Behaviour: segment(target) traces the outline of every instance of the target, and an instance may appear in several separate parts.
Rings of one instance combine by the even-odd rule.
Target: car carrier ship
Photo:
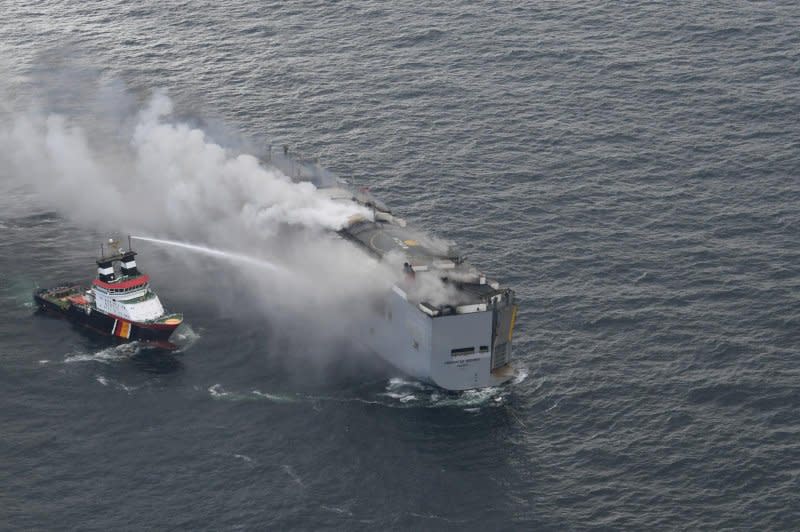
[[[354,217],[338,234],[376,259],[401,265],[404,275],[375,307],[375,312],[353,336],[396,368],[413,377],[453,391],[496,386],[511,380],[515,374],[512,365],[512,339],[518,307],[514,291],[489,278],[460,255],[453,243],[443,243],[410,226],[367,190],[354,188],[346,181],[316,164],[290,158],[286,148],[276,158],[270,150],[269,162],[294,180],[311,182],[324,194],[336,201],[355,202],[372,210],[372,219]],[[426,291],[430,286],[444,287],[445,297]]]
[[[118,242],[113,239],[109,240],[109,254],[101,245],[100,258],[96,261],[98,274],[89,287],[74,283],[66,283],[56,287],[36,289],[34,299],[40,310],[65,318],[74,323],[123,341],[141,340],[159,342],[166,342],[174,331],[184,321],[181,314],[167,312],[150,286],[150,278],[139,271],[135,259],[137,253],[132,250],[129,238],[127,250],[121,249]]]

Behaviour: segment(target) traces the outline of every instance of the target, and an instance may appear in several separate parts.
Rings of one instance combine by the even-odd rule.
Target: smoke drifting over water
[[[373,213],[358,204],[333,200],[318,191],[312,183],[294,182],[277,169],[263,165],[255,156],[235,152],[211,141],[203,130],[172,119],[173,103],[164,93],[158,92],[128,120],[112,117],[95,125],[77,115],[48,113],[40,106],[10,113],[12,117],[0,129],[0,160],[9,175],[7,185],[31,187],[35,200],[78,224],[100,233],[120,232],[154,235],[153,241],[193,242],[179,245],[230,259],[232,263],[211,265],[190,253],[169,253],[173,260],[182,261],[187,271],[195,273],[174,280],[175,284],[208,299],[216,289],[215,302],[227,301],[227,311],[251,315],[254,309],[278,325],[303,319],[306,331],[313,330],[319,337],[346,336],[347,324],[360,316],[351,309],[368,308],[369,297],[387,288],[395,275],[334,234],[353,216],[371,217]],[[213,268],[214,283],[210,282],[209,268]],[[113,127],[123,123],[132,124],[128,127]]]
[[[4,148],[3,157],[19,177],[34,185],[41,196],[66,216],[97,226],[115,226],[171,234],[199,233],[204,236],[220,239],[220,232],[228,239],[231,231],[247,232],[250,238],[274,235],[281,225],[298,226],[310,229],[340,229],[352,215],[369,216],[369,210],[354,204],[337,203],[318,193],[311,183],[295,183],[276,169],[263,167],[254,156],[232,153],[210,140],[202,130],[166,120],[172,114],[172,102],[164,93],[156,93],[138,116],[130,137],[119,142],[106,138],[102,146],[92,145],[93,136],[65,115],[34,113],[17,114],[0,135]]]

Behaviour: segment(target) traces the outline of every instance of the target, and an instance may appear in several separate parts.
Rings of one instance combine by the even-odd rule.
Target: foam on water
[[[297,402],[297,398],[287,395],[282,395],[270,393],[262,392],[258,390],[252,390],[251,394],[257,397],[265,399],[278,403],[290,403]]]
[[[175,354],[187,352],[195,343],[201,339],[201,335],[197,332],[188,323],[183,322],[173,333],[169,340],[178,347],[174,352]]]
[[[407,378],[399,377],[391,377],[387,385],[387,390],[397,389],[402,388],[414,388],[422,390],[430,388],[429,386],[419,381]]]
[[[416,400],[418,398],[413,394],[409,394],[393,392],[387,392],[380,395],[382,395],[394,399],[398,400],[402,403],[404,403]]]
[[[107,364],[131,358],[141,352],[141,347],[139,343],[135,342],[126,343],[105,348],[93,353],[80,352],[67,354],[64,359],[64,363],[97,362]]]
[[[229,391],[224,388],[222,384],[218,383],[209,387],[208,391],[212,398],[218,399],[222,399],[230,401],[243,401],[266,400],[275,403],[293,403],[299,401],[298,397],[287,394],[280,394],[264,392],[257,390],[252,390],[249,392],[243,392]]]
[[[320,505],[320,508],[341,515],[352,516],[353,514],[351,511],[345,508],[333,506],[325,505]]]
[[[384,391],[365,396],[344,394],[338,395],[322,395],[310,393],[279,393],[254,390],[247,392],[228,391],[220,382],[207,388],[211,398],[232,401],[266,400],[278,404],[307,404],[314,407],[321,403],[344,403],[351,402],[390,408],[473,408],[498,407],[505,403],[509,390],[504,387],[469,390],[458,392],[446,392],[436,387],[418,381],[397,377],[388,381]]]
[[[515,385],[520,384],[526,380],[529,374],[528,368],[522,367],[520,368],[516,368],[515,377],[511,380],[510,384]]]
[[[96,381],[102,385],[107,387],[111,387],[130,393],[136,390],[138,387],[129,386],[122,383],[116,380],[107,377],[102,375],[96,375],[95,377]]]
[[[408,378],[395,377],[389,380],[385,391],[378,395],[391,399],[385,406],[406,407],[440,408],[451,407],[470,407],[474,408],[489,407],[496,407],[503,403],[508,393],[508,387],[492,387],[475,390],[467,390],[459,392],[448,392],[434,386]],[[524,380],[526,373],[520,381]]]
[[[221,384],[214,384],[208,388],[208,391],[211,396],[216,399],[223,398],[227,398],[231,395],[223,389]]]

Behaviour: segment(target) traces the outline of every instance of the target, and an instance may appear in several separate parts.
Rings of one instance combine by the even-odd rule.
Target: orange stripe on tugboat
[[[112,335],[122,338],[129,339],[131,330],[131,323],[127,321],[116,319],[112,331]]]

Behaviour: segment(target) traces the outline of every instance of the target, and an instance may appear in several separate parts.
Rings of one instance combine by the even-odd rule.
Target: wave
[[[93,353],[77,352],[67,354],[64,359],[64,363],[91,362],[98,362],[106,364],[127,359],[141,352],[141,347],[137,341],[105,348]]]
[[[243,401],[264,400],[279,404],[292,404],[305,403],[313,405],[328,402],[352,402],[375,406],[391,408],[462,408],[465,412],[475,413],[484,408],[495,408],[507,404],[511,390],[508,386],[487,388],[457,392],[448,392],[429,384],[407,378],[395,377],[388,381],[383,391],[365,395],[322,395],[307,393],[268,392],[260,390],[243,391],[239,392],[226,390],[220,382],[207,387],[208,394],[214,399],[233,401]],[[526,370],[515,379],[513,383],[521,383],[528,375]]]
[[[97,382],[104,386],[108,387],[110,386],[124,391],[128,393],[135,391],[137,387],[128,386],[122,383],[106,377],[101,375],[96,375],[95,377]]]
[[[193,346],[202,336],[197,332],[187,323],[182,323],[175,331],[169,340],[178,347],[172,352],[176,354],[185,352]]]
[[[510,391],[509,386],[493,387],[455,392],[446,391],[432,385],[411,379],[401,378],[391,378],[384,391],[378,395],[392,400],[384,406],[405,407],[439,408],[448,407],[460,407],[469,412],[475,412],[484,407],[495,407],[505,404]],[[525,371],[519,373],[512,382],[512,384],[519,384],[527,378],[529,372]]]
[[[258,390],[252,390],[251,394],[257,397],[269,400],[273,402],[282,403],[290,403],[297,402],[297,398],[287,395],[282,395],[270,393],[262,392]]]
[[[216,383],[207,389],[212,398],[217,399],[223,399],[233,401],[241,401],[268,400],[277,403],[293,403],[298,401],[297,397],[287,394],[280,394],[264,392],[257,390],[253,390],[249,392],[232,392],[225,390],[222,384]]]
[[[226,398],[230,396],[229,392],[224,391],[221,384],[214,384],[208,388],[208,391],[213,398]]]
[[[515,377],[511,381],[510,385],[516,385],[520,384],[528,378],[529,374],[529,370],[523,367],[521,368],[517,368]]]

